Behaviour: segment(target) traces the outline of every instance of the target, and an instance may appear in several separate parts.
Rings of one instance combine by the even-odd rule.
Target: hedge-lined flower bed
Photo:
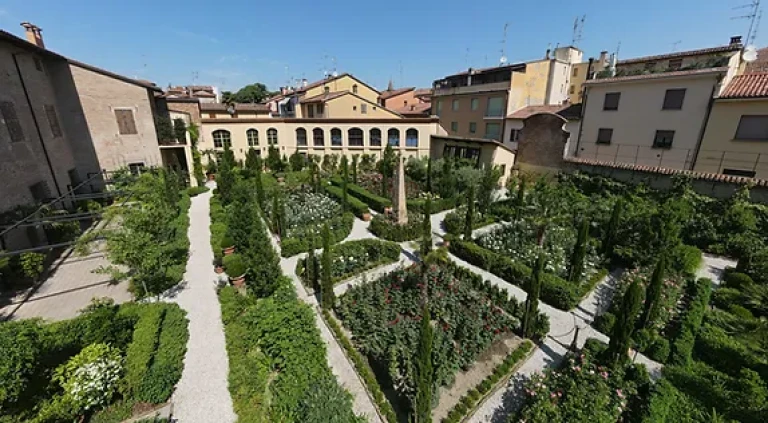
[[[347,186],[348,192],[348,196],[353,197],[366,204],[372,209],[380,213],[384,213],[385,208],[392,207],[392,201],[388,198],[377,195],[358,185],[348,182]],[[342,186],[342,178],[336,177],[330,180],[332,184],[338,187]]]
[[[505,383],[523,359],[529,355],[533,348],[533,343],[526,339],[522,344],[508,354],[504,361],[497,365],[494,369],[492,374],[488,376],[466,395],[462,397],[456,405],[451,409],[446,418],[442,419],[442,423],[460,423],[467,415],[471,414],[478,405],[488,394],[492,393],[498,388],[501,383]]]
[[[281,239],[281,255],[284,257],[290,257],[303,252],[307,252],[311,248],[322,248],[322,224],[314,224],[294,228],[290,237]],[[326,220],[324,223],[328,223],[331,234],[331,245],[340,242],[349,236],[353,226],[355,216],[351,213],[346,213]]]
[[[444,226],[447,233],[455,235],[459,235],[463,233],[466,219],[466,206],[462,206],[447,214],[444,219]],[[496,220],[490,215],[483,216],[479,212],[475,212],[473,220],[473,230],[493,223]]]
[[[383,215],[378,215],[373,218],[368,230],[378,237],[391,241],[400,242],[415,240],[420,237],[422,233],[421,229],[423,217],[420,214],[408,212],[408,222],[403,225],[398,224],[394,219]]]
[[[332,247],[333,255],[331,274],[334,283],[340,282],[352,276],[364,271],[381,265],[395,262],[399,259],[401,248],[399,244],[393,242],[374,239],[364,239],[341,243]],[[310,282],[307,278],[306,269],[307,258],[302,258],[297,262],[296,273],[306,286],[310,286]],[[321,260],[317,259],[317,264],[320,272],[322,268]]]
[[[679,320],[677,333],[671,343],[671,354],[668,361],[673,364],[684,365],[690,364],[692,354],[696,338],[700,330],[709,302],[711,292],[712,280],[705,278],[697,280],[689,280],[687,287],[687,294],[689,298],[687,309],[681,315]]]
[[[348,190],[347,200],[347,204],[350,210],[359,218],[364,219],[364,215],[371,213],[368,207],[365,203],[351,195]],[[340,203],[343,201],[343,192],[342,188],[336,186],[330,185],[325,185],[325,191],[334,198]]]
[[[430,205],[431,213],[436,213],[455,208],[460,204],[460,197],[446,198],[440,198],[433,195],[431,198],[431,203]],[[406,201],[408,210],[411,210],[423,213],[426,201],[424,198],[418,198],[414,199],[410,199]],[[428,195],[429,194],[425,194],[421,196]]]

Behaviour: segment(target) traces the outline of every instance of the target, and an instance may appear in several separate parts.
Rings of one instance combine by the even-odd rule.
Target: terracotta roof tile
[[[411,91],[415,89],[414,87],[403,87],[405,88],[401,88],[390,91],[382,91],[379,96],[380,99],[385,100],[392,97]]]
[[[541,113],[549,113],[556,114],[568,120],[576,119],[580,118],[581,108],[581,103],[575,104],[553,105],[545,105],[527,106],[512,113],[507,116],[508,119],[525,119],[533,115]]]
[[[747,184],[752,184],[756,186],[761,186],[768,187],[768,180],[761,179],[704,172],[698,172],[690,170],[683,170],[652,166],[647,166],[625,163],[618,163],[588,159],[570,157],[563,160],[569,163],[628,170],[666,175],[673,175],[677,174],[690,176],[694,179],[700,180],[738,184],[744,185]]]
[[[768,47],[767,47],[757,50],[757,60],[746,65],[745,73],[761,73],[768,72]]]
[[[264,104],[250,103],[234,103],[235,111],[238,112],[269,112],[268,106]],[[204,112],[213,111],[226,111],[229,105],[224,103],[200,103],[200,110]]]
[[[719,98],[753,98],[768,97],[768,73],[754,73],[735,76],[726,88]]]
[[[325,93],[311,97],[300,99],[300,103],[304,104],[309,103],[318,103],[328,101],[340,97],[349,93],[348,91],[337,91],[335,92]]]
[[[649,80],[682,76],[703,75],[713,73],[725,73],[729,69],[726,67],[719,67],[717,68],[695,69],[691,70],[668,72],[661,72],[636,75],[606,78],[588,80],[583,83],[585,85],[591,85],[604,83],[619,82],[642,80]]]
[[[431,103],[418,103],[416,104],[410,105],[394,109],[391,109],[395,112],[404,115],[428,115],[431,110]]]
[[[617,65],[625,65],[639,63],[672,59],[693,56],[713,54],[739,51],[743,46],[740,44],[733,44],[731,45],[727,45],[716,47],[694,50],[684,51],[672,53],[657,55],[634,58],[627,59],[618,61]]]

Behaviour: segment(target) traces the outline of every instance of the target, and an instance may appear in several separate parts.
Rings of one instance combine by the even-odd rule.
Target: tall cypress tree
[[[464,241],[472,241],[472,234],[474,214],[474,204],[475,200],[474,187],[470,186],[468,191],[467,208],[465,217],[464,234]]]
[[[255,176],[255,184],[256,188],[257,200],[259,206],[261,210],[265,210],[266,204],[266,200],[262,177],[263,164],[259,158],[258,166],[255,166],[253,169]]]
[[[538,305],[541,288],[541,279],[543,271],[544,259],[543,253],[540,253],[536,260],[528,288],[523,317],[521,324],[521,330],[524,337],[530,338],[533,334],[538,313]]]
[[[332,308],[335,302],[335,295],[333,289],[333,283],[331,274],[332,260],[332,254],[330,238],[330,230],[327,222],[323,227],[322,235],[323,239],[322,267],[321,294],[321,307],[328,309]]]
[[[272,225],[272,229],[275,234],[280,235],[280,215],[279,217],[280,209],[279,191],[276,188],[273,192],[272,200],[271,213],[271,217],[270,215]]]
[[[257,151],[252,147],[250,147],[246,155],[245,166],[246,170],[247,169],[253,173],[255,173],[257,168],[260,168],[262,165],[262,161]]]
[[[217,182],[217,186],[219,194],[220,195],[222,204],[226,205],[230,203],[231,199],[231,194],[235,181],[235,177],[233,169],[235,164],[234,155],[231,150],[229,143],[224,143],[224,152],[219,167],[219,173]]]
[[[357,176],[358,160],[358,156],[356,153],[352,158],[351,168],[352,176],[352,180],[353,184],[357,184]]]
[[[630,286],[622,299],[622,303],[621,308],[615,322],[606,354],[609,362],[615,364],[620,362],[627,358],[627,354],[630,344],[631,336],[634,330],[637,316],[643,301],[643,288],[636,279]]]
[[[420,247],[420,254],[422,261],[423,261],[432,249],[432,238],[431,215],[431,199],[427,198],[425,202],[424,209],[424,218],[422,224],[422,239]]]
[[[414,423],[431,423],[432,395],[433,380],[434,376],[432,357],[434,330],[431,323],[431,318],[428,305],[425,303],[423,307],[420,335],[420,341],[416,366],[417,391],[414,401],[413,410],[414,414],[412,419]]]
[[[426,187],[426,191],[429,193],[433,192],[432,191],[432,161],[431,157],[429,157],[427,163]]]
[[[348,161],[346,156],[342,156],[341,162],[342,172],[342,214],[348,210],[348,195],[347,191],[348,179],[349,175],[348,174]]]
[[[619,226],[625,203],[625,199],[622,197],[615,202],[610,219],[604,235],[603,244],[603,253],[606,259],[610,260],[613,254],[616,232]]]
[[[652,274],[650,282],[647,289],[647,293],[643,311],[637,326],[639,328],[648,327],[654,320],[658,314],[661,303],[661,296],[663,288],[663,283],[666,269],[667,257],[663,251]]]
[[[584,263],[586,256],[589,232],[589,220],[584,217],[577,236],[577,240],[572,253],[568,271],[568,281],[576,283],[578,282],[584,269]]]
[[[524,175],[520,177],[520,182],[518,188],[516,202],[515,217],[516,221],[520,219],[524,205],[525,199],[526,179]]]
[[[316,255],[315,257],[314,239],[310,239],[309,244],[311,247],[308,252],[308,255],[305,264],[305,270],[309,284],[314,290],[319,291],[320,289],[318,282],[318,265]]]

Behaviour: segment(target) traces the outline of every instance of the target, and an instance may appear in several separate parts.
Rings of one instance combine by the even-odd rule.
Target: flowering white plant
[[[65,394],[64,400],[70,403],[77,410],[86,411],[103,406],[108,404],[115,391],[122,372],[122,358],[119,350],[106,344],[92,344],[83,349],[80,353],[73,357],[67,362],[56,369],[54,376],[54,381],[58,382],[64,390]]]

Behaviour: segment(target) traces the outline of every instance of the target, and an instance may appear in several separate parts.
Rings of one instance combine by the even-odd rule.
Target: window
[[[24,134],[13,103],[5,101],[0,103],[0,117],[2,117],[10,137],[11,142],[19,142],[24,141]]]
[[[33,59],[36,70],[42,72],[43,70],[43,66],[41,61],[38,57],[34,57]]]
[[[506,164],[502,164],[500,167],[500,171],[502,178],[506,173]]]
[[[400,144],[400,133],[398,129],[392,128],[388,130],[388,141],[389,145],[394,146],[399,146]]]
[[[330,93],[330,87],[326,86],[324,88],[324,93],[326,94]]]
[[[603,110],[608,111],[614,111],[618,110],[621,94],[620,92],[615,92],[611,93],[606,93],[604,99],[604,103]]]
[[[276,129],[274,128],[269,128],[267,132],[268,144],[269,145],[277,145],[278,143],[278,133]]]
[[[455,133],[458,132],[458,122],[454,121],[452,121],[451,124],[451,132]]]
[[[477,127],[477,126],[476,122],[470,122],[469,125],[469,132],[472,133],[476,133]]]
[[[358,87],[356,84],[352,86],[352,92],[355,94],[359,93],[358,92]]]
[[[725,168],[727,169],[723,169],[722,174],[736,176],[749,177],[753,178],[757,175],[755,171],[751,171],[734,169],[729,169]]]
[[[348,131],[348,145],[355,147],[363,147],[363,131],[359,128],[350,128]]]
[[[459,111],[459,101],[458,99],[454,99],[453,101],[452,99],[452,111]]]
[[[314,104],[309,104],[308,106],[307,104],[307,110],[308,118],[314,118],[315,116]]]
[[[596,143],[599,144],[604,144],[608,145],[611,144],[612,139],[613,129],[611,128],[599,128]]]
[[[574,93],[575,95],[575,85],[570,85],[569,94],[573,95]]]
[[[361,104],[360,108],[361,114],[367,114],[367,104]]]
[[[130,173],[134,175],[138,175],[144,172],[145,168],[145,166],[144,162],[138,162],[136,163],[132,163],[128,164],[128,166]],[[217,161],[220,161],[221,159],[219,154],[217,154]],[[219,153],[223,154],[224,153],[218,152]]]
[[[740,140],[757,140],[768,141],[768,115],[742,115],[739,122],[735,136],[735,139]]]
[[[313,145],[316,146],[324,146],[324,133],[323,129],[319,128],[314,128],[313,131]]]
[[[246,132],[248,146],[252,147],[257,146],[259,145],[258,130],[254,129],[248,129]]]
[[[501,135],[501,124],[494,122],[492,123],[490,122],[485,124],[485,134],[484,138],[499,140]]]
[[[70,181],[70,185],[71,189],[74,189],[79,186],[82,181],[79,176],[78,170],[75,168],[71,168],[73,169],[68,170],[68,176]]]
[[[478,110],[479,106],[479,99],[475,98],[472,98],[471,101],[471,110],[474,111]]]
[[[504,112],[504,97],[495,97],[488,99],[487,109],[485,115],[487,117],[502,117]]]
[[[578,75],[578,68],[576,67],[574,67],[572,72],[572,76],[575,77],[579,76]]]
[[[414,128],[411,128],[406,131],[406,147],[418,147],[418,130]]]
[[[437,116],[440,116],[442,107],[442,101],[440,100],[439,99],[436,103],[436,105],[435,112]]]
[[[297,146],[306,147],[307,145],[307,134],[306,129],[302,128],[297,128],[296,130],[296,134]]]
[[[353,105],[352,110],[355,111],[357,110],[357,106],[355,105]]]
[[[513,142],[518,142],[519,140],[521,130],[519,129],[511,129],[510,134],[510,141]]]
[[[342,146],[342,133],[340,129],[336,128],[332,128],[331,131],[331,145],[334,146]]]
[[[673,140],[675,131],[665,130],[657,130],[655,136],[653,143],[653,148],[663,148],[668,149],[672,147]]]
[[[53,137],[57,138],[63,136],[62,132],[56,112],[54,105],[45,105],[44,108],[45,108],[46,116],[50,126]]]
[[[127,109],[116,109],[115,114],[118,126],[118,130],[119,134],[124,135],[138,134],[133,114],[133,110]]]
[[[223,148],[225,144],[231,147],[231,135],[229,131],[225,130],[215,130],[213,134],[214,147],[219,148]]]
[[[666,91],[663,106],[663,110],[681,110],[682,108],[686,92],[686,89],[670,89]]]
[[[30,192],[35,202],[43,202],[51,198],[50,191],[48,185],[45,181],[41,181],[30,186],[29,187]]]
[[[320,116],[321,118],[324,113],[324,105],[323,103],[319,103],[316,107],[316,114],[317,114],[319,118]]]
[[[479,161],[480,153],[480,148],[467,147],[453,146],[445,145],[443,152],[443,157],[447,157],[462,158],[472,160]]]
[[[682,67],[683,60],[684,59],[680,58],[679,59],[675,59],[669,60],[668,66],[669,70],[680,70]]]
[[[376,128],[374,128],[370,130],[370,141],[369,139],[370,146],[375,147],[380,147],[381,145],[382,134],[380,129]]]
[[[404,100],[403,103],[403,107],[406,107],[408,104],[407,100]]]

